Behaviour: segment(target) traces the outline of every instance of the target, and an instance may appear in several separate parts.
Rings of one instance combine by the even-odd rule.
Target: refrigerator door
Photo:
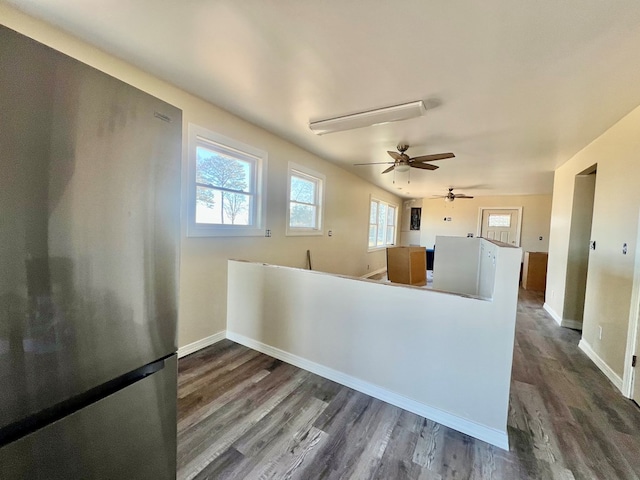
[[[4,427],[176,351],[177,269],[180,199],[181,111],[116,79],[0,26],[0,110],[4,116],[0,134],[0,336],[0,446]]]
[[[4,480],[51,480],[88,479],[167,480],[176,478],[176,404],[177,364],[175,355],[165,361],[165,368],[67,417],[0,449],[0,477]]]

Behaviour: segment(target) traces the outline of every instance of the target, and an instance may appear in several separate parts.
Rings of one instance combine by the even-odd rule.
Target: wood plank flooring
[[[537,479],[588,480],[638,479],[640,475],[640,408],[622,396],[578,348],[579,332],[558,327],[542,309],[542,296],[520,290],[508,426],[511,449],[507,452],[343,386],[226,340],[179,360],[178,479],[392,479],[440,480],[445,479]]]

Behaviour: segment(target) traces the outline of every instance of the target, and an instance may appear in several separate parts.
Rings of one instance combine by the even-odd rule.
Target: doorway
[[[567,263],[563,312],[561,325],[564,327],[582,330],[590,250],[591,229],[592,225],[597,166],[595,165],[580,173],[575,177]]]
[[[510,244],[516,246],[520,246],[520,239],[522,212],[522,207],[497,209],[480,207],[480,229],[479,236],[488,239]]]
[[[636,239],[636,245],[633,286],[629,322],[623,379],[623,394],[640,405],[640,377],[637,373],[640,366],[637,361],[640,351],[640,247],[640,214],[638,220],[638,229]]]

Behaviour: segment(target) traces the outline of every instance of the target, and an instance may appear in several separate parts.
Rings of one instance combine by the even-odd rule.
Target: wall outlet
[[[599,331],[598,329],[598,334],[599,340],[602,340],[602,336],[603,330],[602,326],[600,326],[598,327]]]
[[[332,237],[333,233],[332,230],[329,230],[328,232],[328,236],[331,237]]]

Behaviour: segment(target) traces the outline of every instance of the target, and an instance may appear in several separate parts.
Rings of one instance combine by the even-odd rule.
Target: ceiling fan
[[[397,147],[398,152],[388,151],[387,153],[395,160],[392,162],[376,162],[353,164],[357,166],[363,165],[384,164],[391,164],[391,166],[382,172],[383,174],[393,171],[394,169],[399,172],[403,172],[408,171],[410,167],[428,170],[434,170],[440,167],[424,162],[446,159],[455,157],[454,153],[442,153],[425,155],[411,158],[405,153],[410,146],[406,144],[399,144]]]
[[[448,189],[448,193],[446,195],[436,196],[432,196],[435,198],[444,198],[446,202],[452,202],[456,199],[460,198],[461,199],[470,199],[474,198],[473,196],[469,196],[464,194],[454,194],[453,191],[454,187],[452,187]]]

